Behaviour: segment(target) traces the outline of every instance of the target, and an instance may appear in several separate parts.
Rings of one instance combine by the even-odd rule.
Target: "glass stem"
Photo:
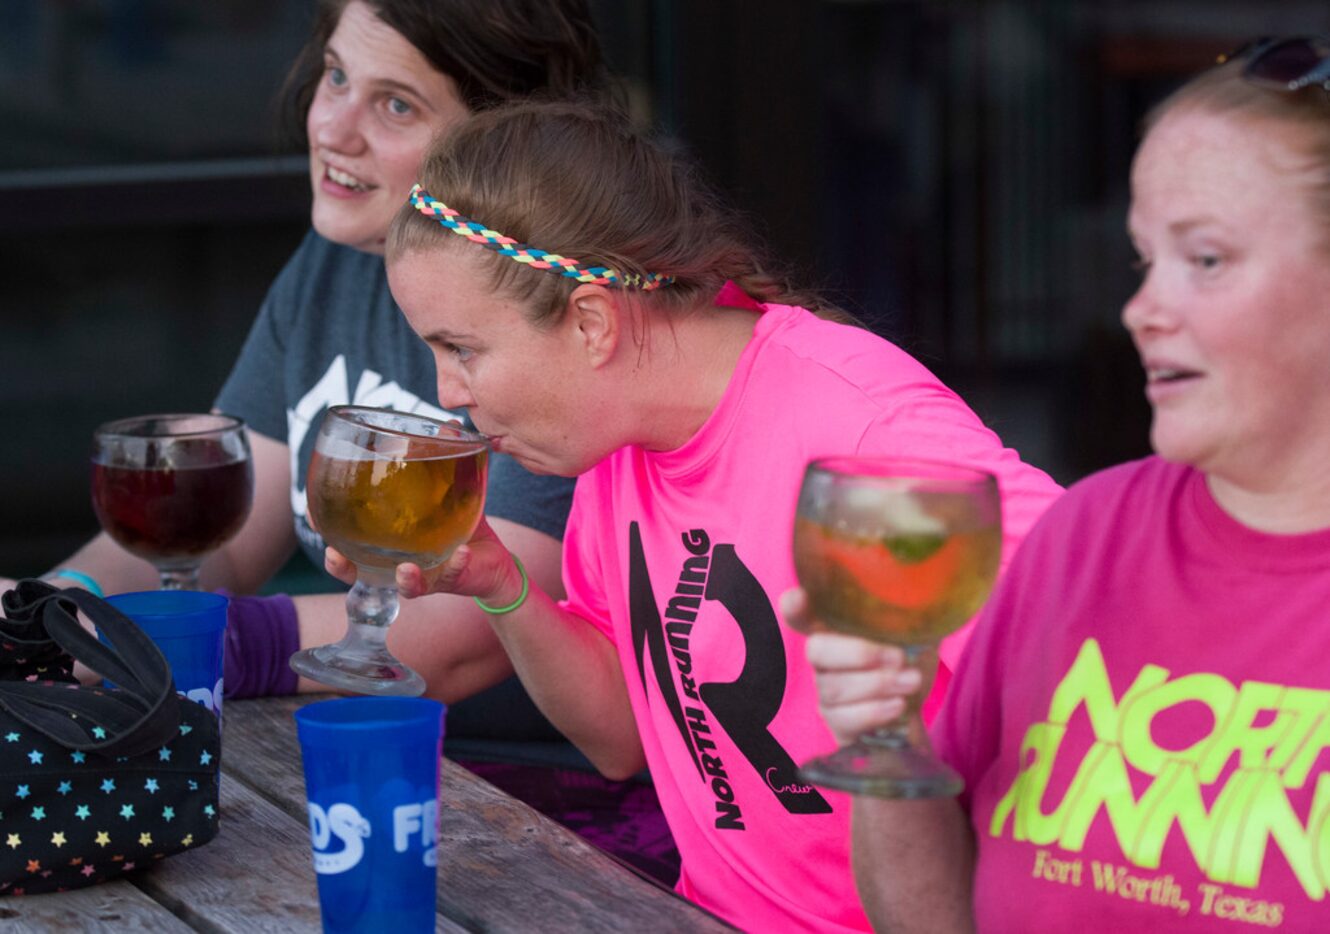
[[[158,568],[161,590],[200,590],[199,573],[200,568],[198,564],[188,566],[167,568],[163,567]]]
[[[346,604],[349,624],[347,636],[341,642],[348,647],[353,647],[353,651],[367,655],[386,653],[386,634],[389,626],[398,614],[399,598],[395,585],[381,586],[366,583],[363,579],[358,579],[346,596]]]
[[[922,705],[931,691],[937,670],[937,646],[902,646],[905,656],[904,667],[919,669],[922,677],[920,688],[903,698],[905,706],[901,714],[888,723],[860,737],[860,741],[868,745],[892,748],[903,748],[912,746],[923,749],[930,749],[931,745],[924,727],[921,714]]]

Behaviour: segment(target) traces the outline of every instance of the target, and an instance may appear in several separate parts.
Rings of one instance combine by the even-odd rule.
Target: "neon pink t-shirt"
[[[564,567],[568,607],[598,627],[617,647],[651,773],[683,861],[679,891],[744,929],[771,931],[868,929],[849,871],[847,797],[800,784],[795,765],[836,746],[817,711],[814,677],[804,657],[803,638],[781,624],[775,609],[779,594],[796,584],[790,552],[794,506],[805,462],[829,454],[895,454],[950,459],[987,468],[1000,476],[1008,552],[1060,490],[1045,474],[1022,463],[959,399],[911,357],[869,332],[820,320],[801,308],[768,305],[717,409],[694,437],[678,450],[658,454],[634,447],[620,450],[579,479],[565,540]],[[954,638],[942,654],[953,664],[965,640]]]
[[[1099,473],[1072,488],[1031,533],[985,611],[933,730],[939,750],[967,778],[967,797],[978,848],[974,912],[981,931],[1075,930],[1081,932],[1240,930],[1330,931],[1330,754],[1330,531],[1288,536],[1261,534],[1237,523],[1217,506],[1199,472],[1151,458]]]

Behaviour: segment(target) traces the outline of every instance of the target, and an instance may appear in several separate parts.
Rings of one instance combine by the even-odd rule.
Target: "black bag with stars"
[[[26,580],[0,598],[5,617],[0,620],[0,897],[67,890],[102,882],[211,840],[218,831],[220,737],[216,714],[177,695],[169,666],[158,647],[133,621],[105,601],[82,589],[58,590],[40,581]],[[115,685],[112,689],[78,684],[72,673],[75,659]],[[108,647],[82,628],[76,616],[79,610],[96,624]]]

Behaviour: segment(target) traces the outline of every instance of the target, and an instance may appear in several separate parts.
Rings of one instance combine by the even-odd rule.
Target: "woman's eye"
[[[460,362],[464,362],[470,358],[473,352],[468,348],[463,347],[447,342],[443,342],[440,346],[443,351],[456,359]]]
[[[347,82],[347,78],[345,72],[342,68],[335,66],[329,66],[326,70],[327,77],[329,84],[335,87],[343,87]]]
[[[396,116],[407,116],[414,112],[412,105],[398,97],[393,97],[388,100],[387,106],[390,112]]]
[[[1219,255],[1210,253],[1198,254],[1192,258],[1192,263],[1202,270],[1213,270],[1221,265],[1222,260]]]

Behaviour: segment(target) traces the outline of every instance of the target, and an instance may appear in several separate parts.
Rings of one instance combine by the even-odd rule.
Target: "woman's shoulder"
[[[915,385],[942,384],[923,363],[887,338],[863,325],[829,320],[799,306],[768,305],[759,325],[759,334],[765,334],[767,347],[787,357],[784,366],[795,366],[806,374],[821,373],[828,379],[864,388],[887,388],[904,384]]]
[[[1046,524],[1082,528],[1086,526],[1111,525],[1125,516],[1138,518],[1156,515],[1167,508],[1168,503],[1176,499],[1177,492],[1189,482],[1194,472],[1192,468],[1167,462],[1155,454],[1099,470],[1071,484],[1050,507],[1045,516]]]

